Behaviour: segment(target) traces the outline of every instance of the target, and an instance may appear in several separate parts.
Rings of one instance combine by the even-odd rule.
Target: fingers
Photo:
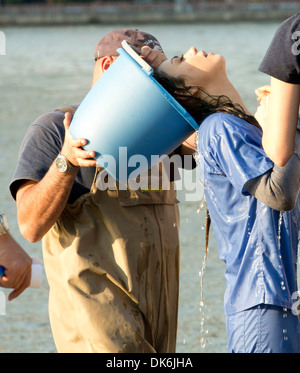
[[[269,95],[261,96],[261,97],[259,101],[260,103],[256,110],[255,117],[259,123],[263,130],[265,129],[267,124],[267,120],[269,104],[269,99],[270,99]]]
[[[259,88],[258,89],[262,91],[265,91],[270,92],[271,90],[271,86],[269,85],[265,85]]]
[[[258,95],[262,93],[270,93],[271,91],[271,86],[269,85],[265,85],[256,89],[255,93]]]
[[[82,148],[74,146],[72,149],[72,151],[67,154],[62,150],[61,154],[65,156],[69,162],[70,162],[74,165],[82,167],[91,167],[96,165],[96,161],[97,160],[93,159],[96,155],[94,151],[87,151],[82,149]],[[78,141],[75,141],[74,144],[78,144]]]
[[[150,47],[146,46],[143,46],[141,49],[141,55],[146,61],[147,59],[147,58],[151,52],[152,51],[153,51]]]
[[[15,289],[8,295],[8,300],[11,301],[17,297],[29,287],[31,278],[31,261],[27,261],[29,262],[25,265],[24,263],[22,267],[17,267],[17,266],[12,269],[7,269],[5,275],[1,277],[0,285],[1,287]]]
[[[72,116],[68,111],[67,113],[66,111],[65,116],[63,123],[66,131],[70,130],[69,129],[72,118]]]
[[[91,158],[95,157],[95,152],[93,151],[87,151],[80,148],[74,148],[74,157],[80,167],[85,167],[94,166],[96,163],[97,162],[93,159]]]
[[[29,281],[26,277],[20,287],[15,288],[12,292],[10,292],[8,296],[8,300],[11,301],[17,297],[22,293],[29,287],[30,283],[30,279],[29,277]]]
[[[13,291],[9,293],[8,298],[9,301],[11,301],[19,296],[25,289],[24,289],[21,291],[18,290],[20,289],[17,289],[13,290]]]
[[[70,141],[70,145],[73,147],[79,148],[86,145],[87,143],[86,139],[81,139],[83,138],[77,139],[71,138]]]
[[[90,167],[96,165],[96,160],[92,159],[96,155],[94,151],[86,150],[82,148],[87,144],[87,140],[82,138],[76,139],[73,138],[70,133],[69,130],[72,119],[72,115],[67,112],[64,119],[63,123],[65,128],[65,138],[63,147],[60,153],[65,156],[69,162],[76,166],[85,167]]]
[[[263,86],[255,90],[256,95],[258,96],[257,99],[258,102],[261,102],[261,100],[270,94],[271,90],[271,86],[270,85],[266,85],[264,86]]]
[[[85,167],[83,166],[94,165],[95,161],[90,158],[92,158],[96,155],[94,151],[86,150],[85,150],[81,147],[87,144],[87,140],[83,139],[71,139],[70,144],[72,148],[73,152],[73,156],[76,160],[80,166]]]
[[[167,58],[166,55],[162,52],[160,50],[152,49],[148,46],[143,46],[141,49],[141,57],[145,59],[145,61],[151,65],[154,69],[156,68],[163,62],[168,59]]]
[[[82,138],[76,139],[72,138],[72,137],[69,132],[70,125],[72,120],[72,116],[68,111],[67,113],[66,111],[65,116],[63,123],[65,128],[66,133],[65,136],[65,141],[68,141],[72,147],[81,147],[87,144],[87,140]]]

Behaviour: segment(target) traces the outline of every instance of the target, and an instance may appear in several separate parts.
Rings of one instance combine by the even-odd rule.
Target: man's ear
[[[114,58],[110,56],[106,56],[104,57],[99,59],[95,62],[93,76],[93,81],[92,85],[94,85],[104,73],[111,65],[114,61]]]
[[[106,57],[101,58],[100,63],[100,67],[103,73],[109,68],[114,61],[113,57],[111,56],[104,56]]]

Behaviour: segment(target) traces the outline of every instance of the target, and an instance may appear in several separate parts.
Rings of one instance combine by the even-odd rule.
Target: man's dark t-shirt
[[[259,71],[263,72],[275,78],[287,83],[300,84],[300,13],[297,13],[282,23],[275,34],[266,54],[259,67]]]
[[[40,181],[45,175],[61,150],[63,145],[65,132],[63,123],[65,112],[58,110],[53,112],[42,115],[29,127],[23,140],[19,153],[19,159],[10,186],[10,190],[13,198],[16,198],[17,190],[24,181],[29,180]],[[73,202],[82,195],[89,192],[95,175],[95,167],[82,167],[79,170],[70,194],[69,203]],[[77,108],[77,106],[72,107]]]

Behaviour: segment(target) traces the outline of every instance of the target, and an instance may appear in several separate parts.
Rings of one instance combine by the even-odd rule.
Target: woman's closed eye
[[[179,57],[180,56],[175,56],[171,59],[171,63],[173,63],[173,60],[176,60],[177,63],[180,63],[184,61],[184,54],[183,54]]]

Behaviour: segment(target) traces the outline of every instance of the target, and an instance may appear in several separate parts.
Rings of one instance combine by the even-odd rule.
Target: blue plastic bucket
[[[119,56],[88,93],[75,113],[70,128],[70,133],[75,138],[85,138],[88,142],[84,149],[95,151],[97,163],[101,165],[115,179],[122,182],[127,180],[137,167],[142,172],[153,166],[153,155],[157,156],[168,155],[199,127],[196,122],[186,111],[153,77],[153,70],[125,41],[121,44],[124,49],[118,49]],[[146,162],[139,162],[139,155],[143,157]],[[136,159],[139,164],[134,164]]]

